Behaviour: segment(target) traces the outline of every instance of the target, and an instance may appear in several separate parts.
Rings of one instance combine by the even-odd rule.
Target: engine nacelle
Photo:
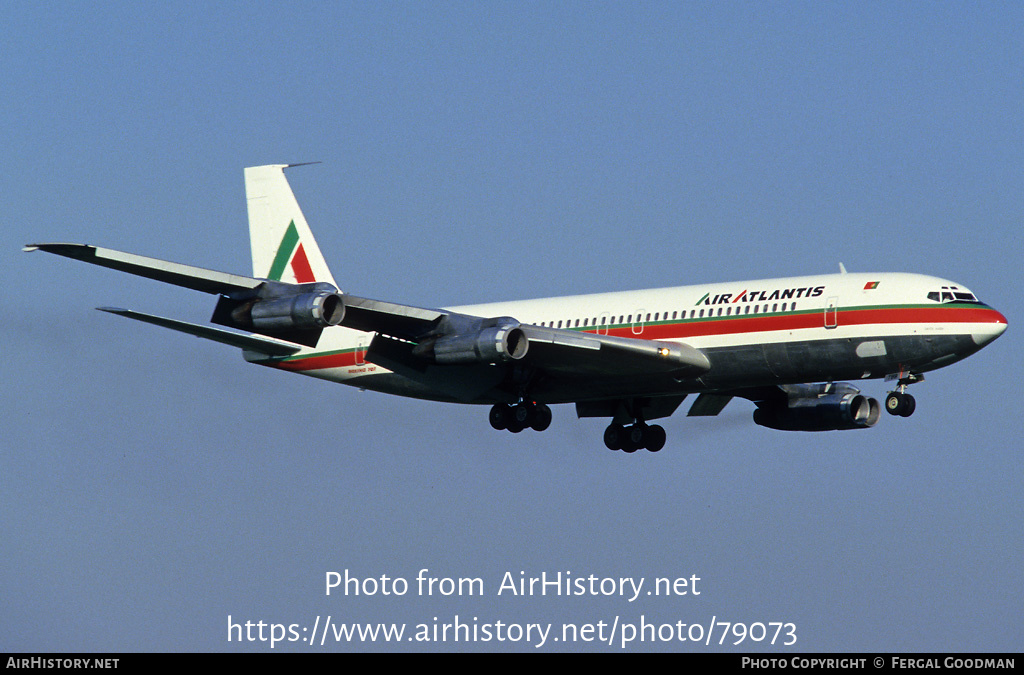
[[[524,358],[528,348],[528,339],[518,324],[505,324],[483,328],[475,333],[441,336],[432,344],[432,351],[435,362],[443,364],[474,364],[487,363],[491,364]]]
[[[250,311],[251,322],[254,329],[269,331],[304,330],[323,328],[338,325],[345,316],[344,298],[339,293],[319,291],[258,301],[252,304]]]
[[[874,426],[878,421],[881,409],[877,400],[863,396],[852,386],[846,385],[836,393],[817,395],[790,395],[787,405],[766,405],[755,410],[753,417],[755,423],[772,429],[795,431],[819,431],[867,428]]]

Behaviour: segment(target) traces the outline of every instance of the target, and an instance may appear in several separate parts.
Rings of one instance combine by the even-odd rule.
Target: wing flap
[[[380,301],[344,294],[345,316],[340,325],[345,327],[368,332],[375,332],[406,340],[416,340],[434,330],[439,322],[450,313],[437,310],[416,307]]]
[[[733,394],[724,394],[702,393],[698,397],[688,411],[687,416],[717,416],[732,399]]]
[[[571,331],[524,325],[523,330],[531,344],[525,358],[546,371],[567,376],[582,375],[622,375],[631,376],[647,373],[677,373],[687,376],[698,375],[710,369],[710,363],[704,353],[689,345],[678,342],[645,340]]]

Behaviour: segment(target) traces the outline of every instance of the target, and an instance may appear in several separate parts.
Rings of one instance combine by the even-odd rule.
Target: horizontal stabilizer
[[[256,288],[263,282],[260,280],[161,260],[88,245],[65,243],[45,243],[24,246],[23,251],[32,251],[39,250],[191,289],[213,294],[226,294],[242,290],[251,290]]]
[[[210,326],[191,323],[118,308],[100,307],[99,310],[167,328],[236,347],[265,354],[271,356],[287,356],[302,350],[301,346],[290,342],[262,336],[240,333]]]

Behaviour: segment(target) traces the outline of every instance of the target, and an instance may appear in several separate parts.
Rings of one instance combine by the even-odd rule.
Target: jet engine
[[[250,312],[252,326],[258,330],[278,331],[287,330],[306,330],[339,325],[344,317],[345,311],[343,297],[338,293],[321,291],[258,301],[252,304]]]
[[[758,402],[758,409],[754,411],[753,420],[759,425],[779,430],[800,431],[819,431],[869,428],[878,422],[881,408],[877,400],[863,396],[854,386],[844,383],[816,385],[796,385],[781,387],[786,397]]]
[[[315,347],[323,328],[340,325],[346,313],[344,297],[332,284],[316,283],[297,285],[267,281],[260,285],[256,292],[220,297],[211,321],[216,324],[253,332]]]
[[[421,343],[412,352],[422,356],[432,356],[435,362],[442,364],[493,364],[523,358],[527,352],[529,341],[518,323],[510,322],[481,328],[474,332],[439,336],[433,342]]]

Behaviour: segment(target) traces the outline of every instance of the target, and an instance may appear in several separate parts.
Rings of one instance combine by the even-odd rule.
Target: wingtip
[[[22,251],[25,252],[42,251],[74,258],[82,258],[94,254],[95,246],[74,243],[62,242],[49,242],[45,243],[34,243],[23,246]]]

